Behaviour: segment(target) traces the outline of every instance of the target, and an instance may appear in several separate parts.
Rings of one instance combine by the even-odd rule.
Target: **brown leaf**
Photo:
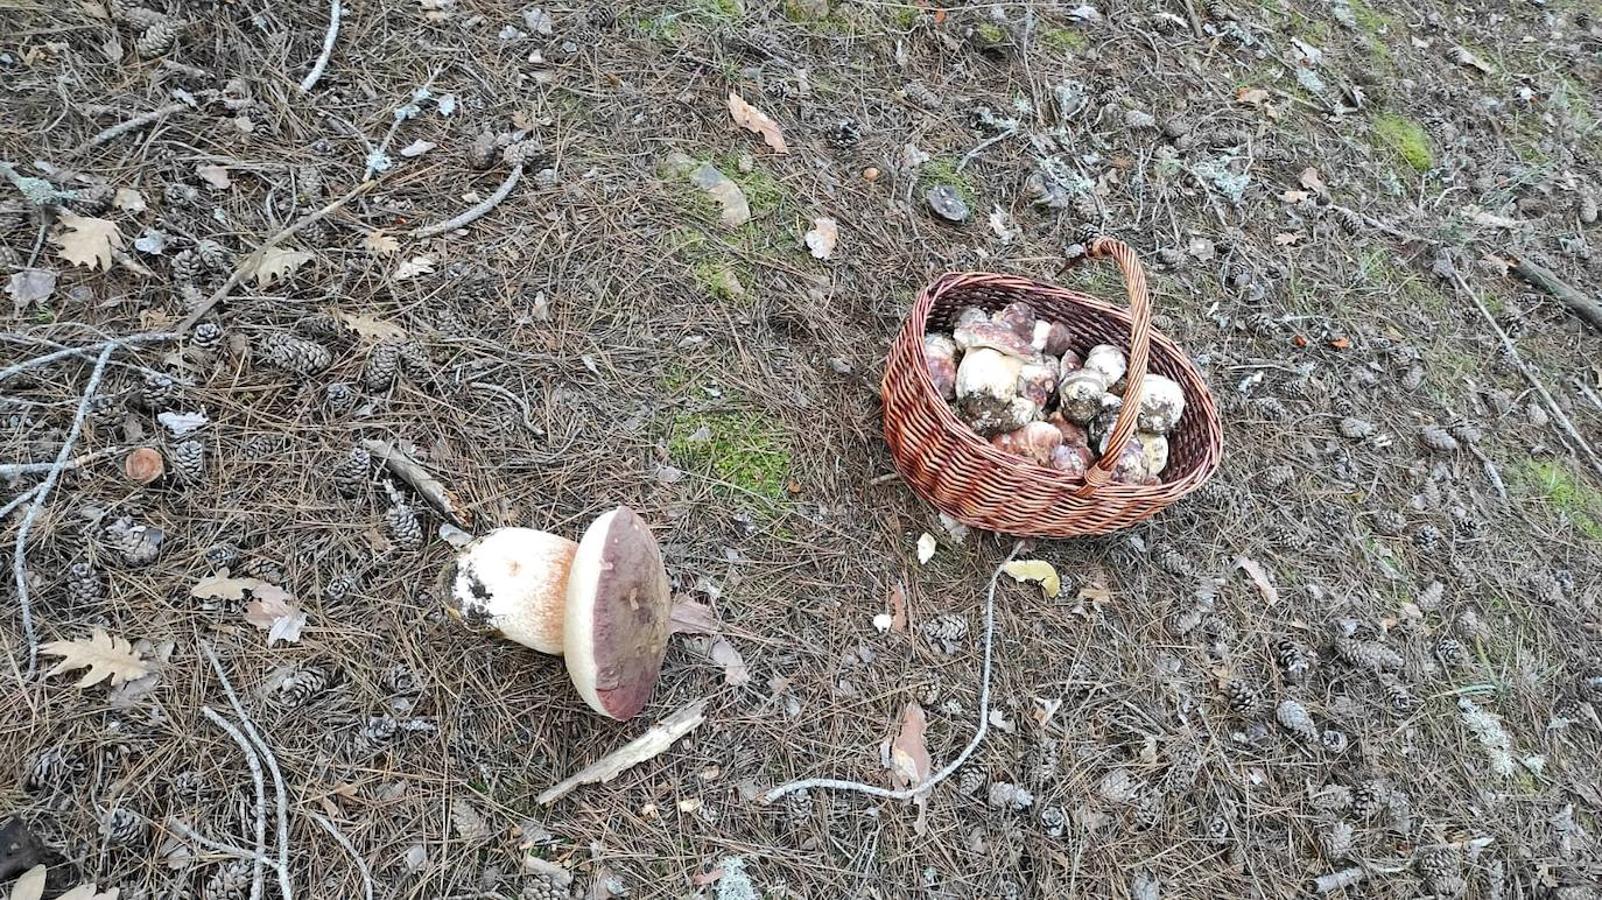
[[[731,117],[736,124],[754,133],[760,134],[768,145],[778,154],[788,154],[788,149],[779,125],[769,116],[748,103],[735,92],[731,91],[728,96],[728,104]]]
[[[82,216],[64,210],[59,213],[59,218],[65,229],[52,240],[60,249],[60,257],[77,266],[83,266],[93,269],[109,269],[114,258],[114,251],[123,248],[124,240],[116,224],[108,220]]]
[[[257,578],[231,578],[227,569],[223,569],[218,572],[202,579],[190,589],[191,596],[198,599],[243,600],[247,591],[254,599],[287,602],[293,602],[295,598],[290,592]]]
[[[266,643],[270,647],[280,640],[290,643],[299,643],[301,630],[306,623],[306,614],[292,602],[292,597],[278,588],[267,598],[258,597],[245,606],[244,616],[247,622],[269,632]]]
[[[1328,189],[1319,172],[1315,167],[1308,167],[1301,172],[1299,178],[1301,186],[1322,196],[1328,196]]]
[[[1105,571],[1098,567],[1092,571],[1091,575],[1081,587],[1077,595],[1078,601],[1090,603],[1093,609],[1112,601],[1112,593],[1107,583]]]
[[[381,229],[375,229],[367,234],[363,241],[363,247],[366,252],[375,255],[384,255],[398,252],[399,243],[396,238],[387,234]]]
[[[922,783],[930,775],[931,761],[926,745],[927,717],[921,706],[915,701],[909,701],[904,709],[900,729],[891,743],[889,757],[893,784],[898,788],[912,787]]]
[[[40,654],[62,657],[61,661],[45,674],[49,676],[86,667],[88,671],[78,682],[78,688],[87,687],[109,679],[114,686],[151,674],[149,665],[138,657],[129,640],[108,635],[103,629],[96,627],[89,638],[49,642],[40,646]]]
[[[245,276],[254,278],[258,287],[267,287],[279,282],[287,282],[297,270],[314,258],[310,252],[273,246],[264,249],[249,257],[241,268]]]
[[[1236,558],[1236,565],[1247,573],[1261,593],[1267,605],[1272,606],[1278,604],[1279,596],[1277,589],[1274,585],[1268,572],[1261,564],[1246,556],[1241,556]]]
[[[196,176],[216,190],[225,190],[232,186],[232,181],[225,167],[217,165],[198,165],[195,170]]]
[[[1273,241],[1276,246],[1288,246],[1293,245],[1300,241],[1303,237],[1302,233],[1282,232],[1274,234]]]
[[[1244,105],[1261,106],[1269,99],[1270,94],[1266,89],[1258,88],[1239,88],[1235,96],[1237,102]]]
[[[891,612],[891,631],[898,633],[906,631],[907,622],[906,599],[904,582],[898,580],[890,589],[888,601]]]
[[[708,606],[692,600],[679,600],[674,602],[670,613],[669,634],[696,634],[715,635],[720,633],[721,625],[714,611]]]
[[[723,667],[725,684],[737,687],[747,684],[751,679],[749,670],[741,655],[726,639],[719,637],[712,643],[709,652],[712,661]]]
[[[398,325],[369,316],[339,311],[333,314],[349,328],[363,337],[376,341],[391,340],[404,340],[407,336],[406,330]]]

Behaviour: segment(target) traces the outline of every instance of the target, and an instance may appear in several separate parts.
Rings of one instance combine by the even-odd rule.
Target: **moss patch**
[[[793,465],[788,434],[775,422],[757,413],[727,410],[714,412],[682,413],[675,417],[669,438],[669,452],[676,463],[686,468],[701,471],[745,495],[774,503],[787,498],[786,483]]]
[[[1525,461],[1518,470],[1519,480],[1527,494],[1544,501],[1590,540],[1602,541],[1602,493],[1589,484],[1566,463],[1551,460],[1537,461]]]
[[[1360,29],[1370,35],[1379,35],[1389,30],[1392,24],[1391,16],[1375,9],[1365,0],[1352,0],[1350,6],[1354,17]]]
[[[744,5],[738,0],[693,0],[685,11],[688,16],[723,24],[731,24],[739,21],[745,14]]]
[[[948,157],[935,158],[924,164],[919,173],[920,189],[925,192],[934,187],[943,185],[951,187],[971,209],[975,208],[977,196],[975,185],[971,177],[957,170],[957,161]]]
[[[1434,167],[1433,151],[1428,135],[1417,122],[1394,113],[1387,113],[1377,117],[1373,124],[1375,136],[1381,145],[1390,150],[1415,170],[1425,172]]]
[[[1069,28],[1049,28],[1042,32],[1040,37],[1042,44],[1053,51],[1062,52],[1080,52],[1088,45],[1088,39],[1079,31]]]

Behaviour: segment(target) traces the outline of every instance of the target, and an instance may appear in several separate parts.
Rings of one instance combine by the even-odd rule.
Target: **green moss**
[[[724,259],[713,259],[698,263],[692,269],[692,275],[697,286],[704,295],[727,305],[748,305],[751,301],[751,296],[746,283],[748,279],[740,277],[737,271],[740,267]]]
[[[1040,38],[1042,43],[1049,49],[1060,52],[1080,52],[1088,45],[1088,39],[1080,31],[1069,28],[1048,28],[1042,32]]]
[[[700,470],[744,495],[763,500],[777,502],[787,498],[786,484],[792,467],[789,435],[776,423],[757,412],[726,410],[722,411],[679,414],[673,421],[667,448],[675,462],[687,469]]]
[[[1376,117],[1373,124],[1375,136],[1381,145],[1397,155],[1400,159],[1419,172],[1425,172],[1434,167],[1433,151],[1428,135],[1417,122],[1394,113],[1386,113]]]
[[[740,172],[738,155],[727,153],[714,160],[714,165],[741,188],[751,209],[754,218],[773,213],[794,197],[793,192],[773,175],[771,171],[759,163],[755,163],[749,172]]]
[[[1374,9],[1366,0],[1351,0],[1350,6],[1359,28],[1366,33],[1372,36],[1377,36],[1389,30],[1392,24],[1391,16]]]
[[[1519,467],[1519,480],[1528,495],[1541,499],[1590,540],[1602,541],[1602,492],[1591,486],[1566,463],[1550,460],[1528,460]]]
[[[677,44],[681,38],[680,15],[674,12],[665,12],[652,16],[646,17],[636,21],[636,27],[647,39],[664,44]]]
[[[982,44],[992,47],[999,46],[1007,41],[1007,32],[999,25],[993,22],[986,21],[976,25],[975,34]]]
[[[744,17],[745,10],[741,0],[693,0],[686,10],[686,14],[695,18],[723,24],[734,24]]]
[[[970,208],[974,208],[977,197],[975,185],[971,177],[957,170],[957,161],[948,157],[933,158],[923,165],[919,172],[920,186],[923,191],[942,185],[952,187]]]

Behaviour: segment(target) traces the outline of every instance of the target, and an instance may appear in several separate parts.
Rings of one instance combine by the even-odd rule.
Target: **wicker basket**
[[[1132,249],[1117,240],[1099,237],[1088,244],[1088,257],[1113,259],[1120,268],[1128,291],[1129,311],[1077,292],[1019,277],[986,273],[955,273],[942,276],[921,292],[890,352],[882,388],[885,437],[900,475],[920,497],[967,525],[1016,536],[1066,537],[1107,533],[1145,520],[1202,485],[1215,471],[1222,452],[1222,431],[1216,405],[1200,373],[1174,342],[1151,328],[1151,311],[1145,275]],[[1125,347],[1129,362],[1126,396],[1138,396],[1147,368],[1177,381],[1185,393],[1186,411],[1169,438],[1169,461],[1158,485],[1111,484],[1109,470],[1134,428],[1135,416],[1121,416],[1101,459],[1080,480],[999,450],[958,419],[945,400],[936,393],[923,356],[923,337],[930,328],[948,332],[961,308],[977,306],[993,311],[1017,300],[1028,301],[1041,317],[1067,325],[1081,354],[1097,343]]]

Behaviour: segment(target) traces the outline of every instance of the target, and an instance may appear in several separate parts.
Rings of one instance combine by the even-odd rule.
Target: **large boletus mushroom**
[[[586,703],[601,714],[623,721],[643,710],[657,679],[667,645],[671,595],[659,548],[647,525],[630,509],[621,506],[595,519],[579,543],[535,529],[501,528],[471,543],[458,557],[449,578],[453,612],[471,626],[489,628],[514,641],[544,653],[563,656],[571,679]]]

